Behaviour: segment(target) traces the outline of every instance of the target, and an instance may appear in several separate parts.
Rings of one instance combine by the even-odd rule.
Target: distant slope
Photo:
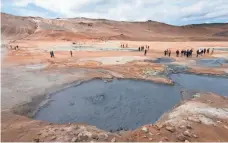
[[[1,33],[3,38],[6,39],[19,39],[30,35],[34,33],[37,27],[36,23],[33,22],[24,17],[19,17],[7,14],[1,13]]]
[[[180,26],[174,26],[163,23],[153,21],[141,22],[130,22],[116,21],[101,19],[76,18],[64,19],[59,18],[57,19],[45,19],[38,17],[22,17],[1,13],[2,22],[1,25],[2,34],[5,38],[12,39],[18,39],[41,40],[52,40],[56,39],[63,40],[91,39],[116,40],[138,40],[161,41],[199,41],[228,40],[228,24],[203,24]]]

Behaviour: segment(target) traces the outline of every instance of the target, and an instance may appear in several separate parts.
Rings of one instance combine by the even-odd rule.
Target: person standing
[[[196,57],[200,56],[199,55],[199,50],[198,48],[196,52],[197,56]]]
[[[171,49],[169,49],[168,52],[169,58],[171,55]]]
[[[147,49],[145,49],[144,51],[144,55],[145,57],[147,53]]]
[[[71,50],[70,52],[71,58],[73,55],[72,51]]]
[[[168,55],[167,54],[167,50],[164,51],[164,56]]]
[[[207,54],[209,54],[210,48],[207,49]]]
[[[211,56],[214,52],[214,47],[211,52]]]
[[[52,51],[50,51],[50,56],[52,59]]]

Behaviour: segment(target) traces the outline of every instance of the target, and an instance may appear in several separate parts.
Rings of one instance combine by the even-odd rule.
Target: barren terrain
[[[201,91],[202,90],[191,92],[183,91],[181,101],[171,109],[160,117],[155,123],[139,126],[137,129],[124,131],[124,129],[114,132],[105,131],[86,123],[74,123],[58,124],[33,119],[36,113],[51,100],[51,95],[68,88],[93,79],[101,79],[108,83],[114,79],[128,79],[143,80],[173,86],[177,84],[169,76],[175,73],[180,74],[182,73],[194,75],[205,75],[227,79],[228,77],[228,41],[227,32],[228,28],[228,24],[206,24],[181,26],[179,27],[151,21],[145,22],[123,22],[98,19],[75,18],[69,19],[45,19],[38,17],[19,17],[1,13],[2,23],[1,27],[2,31],[2,62],[1,76],[2,80],[1,105],[1,112],[2,118],[1,123],[1,141],[89,141],[110,141],[114,142],[119,141],[192,141],[228,141],[228,94],[222,96],[217,93]],[[196,64],[199,59],[218,59],[220,58],[225,61],[220,66],[213,67]],[[173,50],[171,56],[173,62],[169,63],[159,63],[154,61],[164,57],[164,50],[169,49]],[[192,58],[180,57],[176,57],[175,52],[177,50],[190,49],[194,50]],[[196,50],[203,47],[210,48],[215,48],[214,54],[206,54],[197,58],[196,55]],[[148,45],[150,48],[146,56],[144,56],[144,51],[138,51],[138,47]],[[56,58],[50,58],[50,51],[54,51]],[[120,48],[121,44],[128,45],[128,48]],[[72,58],[69,51],[73,51]],[[15,45],[20,47],[14,50]],[[208,84],[202,82],[201,86]]]

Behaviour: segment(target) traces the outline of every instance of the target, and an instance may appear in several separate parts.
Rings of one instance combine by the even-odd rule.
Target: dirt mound
[[[196,25],[176,26],[166,24],[153,21],[139,22],[134,22],[116,21],[101,19],[75,18],[61,19],[62,18],[52,19],[45,19],[38,17],[22,17],[5,14],[1,13],[2,20],[1,27],[3,36],[10,39],[20,39],[26,37],[31,40],[36,39],[43,39],[44,37],[47,39],[65,39],[69,40],[80,39],[96,39],[119,40],[135,40],[164,41],[181,41],[185,40],[194,41],[202,41],[223,40],[227,40],[227,36],[228,24],[200,24]]]

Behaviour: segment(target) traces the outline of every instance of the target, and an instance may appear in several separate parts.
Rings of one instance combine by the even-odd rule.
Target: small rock
[[[191,135],[195,138],[197,138],[199,137],[195,134]]]
[[[182,125],[178,127],[181,129],[184,129],[185,127],[186,126]]]
[[[99,139],[105,139],[105,141],[108,137],[108,135],[103,133],[99,133],[98,136]]]
[[[195,98],[199,98],[200,96],[200,94],[198,93],[192,96]]]
[[[218,123],[223,123],[220,121],[215,121]]]
[[[152,141],[153,139],[154,138],[149,138],[149,141]]]
[[[155,134],[158,135],[160,135],[160,133]]]
[[[55,140],[57,137],[56,136],[52,136],[51,139],[51,140]]]
[[[143,136],[143,138],[147,138],[147,136]]]
[[[171,126],[166,126],[166,130],[171,131],[169,132],[174,132],[175,130],[175,128]]]
[[[198,119],[200,118],[194,117],[188,117],[188,120],[191,121],[199,123],[200,123],[202,122]]]
[[[116,140],[115,136],[114,138],[112,138],[111,142],[115,142]]]
[[[37,135],[41,135],[43,133],[37,133]]]
[[[177,137],[178,140],[181,141],[185,141],[187,139],[186,136],[182,135],[184,134],[179,134]]]
[[[207,100],[207,101],[209,104],[213,102],[211,100]]]
[[[162,140],[163,141],[168,141],[168,138],[167,137],[163,137]]]
[[[40,138],[36,138],[32,141],[37,142],[41,141],[38,139]]]
[[[183,134],[186,136],[191,137],[191,134],[189,130],[185,130]]]
[[[77,142],[78,138],[77,140],[77,137],[73,137],[71,141],[72,142]]]
[[[97,134],[92,134],[92,139],[98,140],[99,138]]]
[[[153,136],[153,133],[149,132],[149,135]]]
[[[227,129],[228,129],[228,126],[224,125],[224,128]]]
[[[163,124],[160,124],[156,125],[157,129],[160,130],[162,128],[163,128],[164,125]]]
[[[185,127],[187,127],[187,129],[192,129],[191,124],[189,124]]]
[[[144,127],[141,129],[141,130],[146,133],[148,133],[148,128]]]
[[[190,142],[187,140],[185,140],[185,142]]]

